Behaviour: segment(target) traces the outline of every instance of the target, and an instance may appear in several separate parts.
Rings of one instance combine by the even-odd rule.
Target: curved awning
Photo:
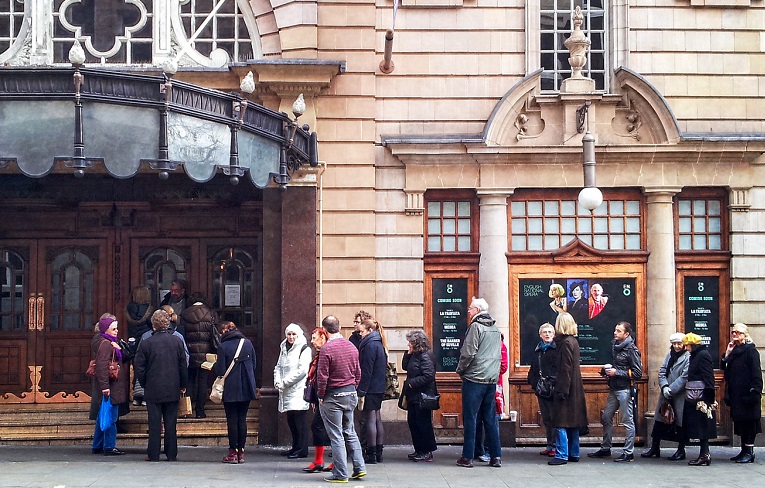
[[[199,182],[209,181],[219,172],[235,177],[248,175],[254,185],[263,189],[272,178],[277,184],[287,185],[291,171],[306,163],[317,165],[317,134],[307,132],[307,126],[300,127],[285,114],[245,100],[240,95],[213,90],[160,76],[110,71],[91,68],[24,68],[0,67],[0,171],[15,172],[14,165],[26,176],[38,178],[54,172],[104,171],[117,178],[129,178],[140,172],[157,172],[162,176],[181,169],[193,180]],[[83,75],[78,86],[77,75]]]

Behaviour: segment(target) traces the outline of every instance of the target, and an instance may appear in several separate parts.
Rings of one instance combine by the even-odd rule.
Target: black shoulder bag
[[[555,376],[546,376],[542,374],[541,353],[538,357],[539,370],[540,376],[534,388],[536,395],[543,399],[548,400],[553,399],[555,391],[555,384],[556,380]]]

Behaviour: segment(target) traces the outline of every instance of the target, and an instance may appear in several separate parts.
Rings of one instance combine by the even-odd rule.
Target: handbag
[[[672,425],[676,422],[676,417],[674,409],[671,403],[665,401],[660,408],[660,414],[662,418],[663,423],[667,425]]]
[[[108,396],[102,396],[102,400],[97,419],[98,424],[100,431],[105,431],[109,429],[112,425],[113,421],[112,416],[112,409],[113,407]]]
[[[419,405],[421,409],[428,410],[440,410],[440,394],[436,393],[432,394],[424,392],[420,392],[419,397],[420,400]]]
[[[96,363],[95,359],[91,359],[93,360],[90,360],[89,365],[85,373],[86,375],[91,377],[95,377],[95,371]]]
[[[316,387],[314,381],[307,381],[305,387],[303,394],[303,400],[311,404],[318,404],[318,395]]]
[[[407,395],[401,394],[398,400],[398,408],[402,409],[403,410],[407,410],[408,408],[408,402],[406,396]]]
[[[705,382],[696,380],[698,381],[688,381],[685,388],[686,392],[686,400],[695,402],[702,399],[705,387]]]
[[[385,390],[383,394],[383,400],[390,400],[399,398],[400,395],[399,390],[399,382],[396,364],[395,362],[387,362],[386,375]]]
[[[226,378],[233,368],[238,358],[244,343],[244,339],[240,339],[235,355],[225,373],[223,376],[218,376],[213,384],[209,398],[214,403],[221,403],[223,400],[224,383]]]
[[[536,395],[543,399],[548,400],[553,399],[555,391],[555,384],[556,380],[555,376],[547,376],[541,375],[542,368],[541,367],[541,356],[538,356],[539,364],[540,377],[537,382],[534,388]]]
[[[115,352],[113,349],[112,354],[112,359],[108,362],[108,368],[109,376],[110,380],[117,380],[119,376],[121,365],[116,359]]]
[[[184,417],[192,414],[191,398],[185,394],[181,396],[179,403],[177,416]]]

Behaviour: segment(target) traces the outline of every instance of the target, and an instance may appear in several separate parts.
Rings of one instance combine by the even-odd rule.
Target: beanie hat
[[[694,333],[687,333],[683,338],[683,344],[698,345],[702,344],[702,337]]]
[[[103,317],[99,320],[98,325],[98,326],[100,333],[106,333],[111,326],[112,324],[117,323],[116,319],[110,316],[106,316],[108,317]]]
[[[684,334],[682,333],[677,332],[672,334],[671,334],[669,338],[670,343],[676,343],[680,342],[681,343],[683,342]]]

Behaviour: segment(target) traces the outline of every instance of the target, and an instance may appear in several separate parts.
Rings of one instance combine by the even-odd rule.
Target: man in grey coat
[[[457,465],[465,467],[473,467],[472,460],[475,446],[476,423],[478,415],[481,415],[485,423],[486,435],[490,457],[490,466],[501,468],[501,451],[498,424],[496,418],[495,393],[501,366],[501,335],[495,324],[495,320],[488,314],[489,304],[482,298],[473,298],[468,309],[469,328],[460,352],[460,356],[456,371],[462,378],[462,404],[464,441],[462,457],[457,461]]]

